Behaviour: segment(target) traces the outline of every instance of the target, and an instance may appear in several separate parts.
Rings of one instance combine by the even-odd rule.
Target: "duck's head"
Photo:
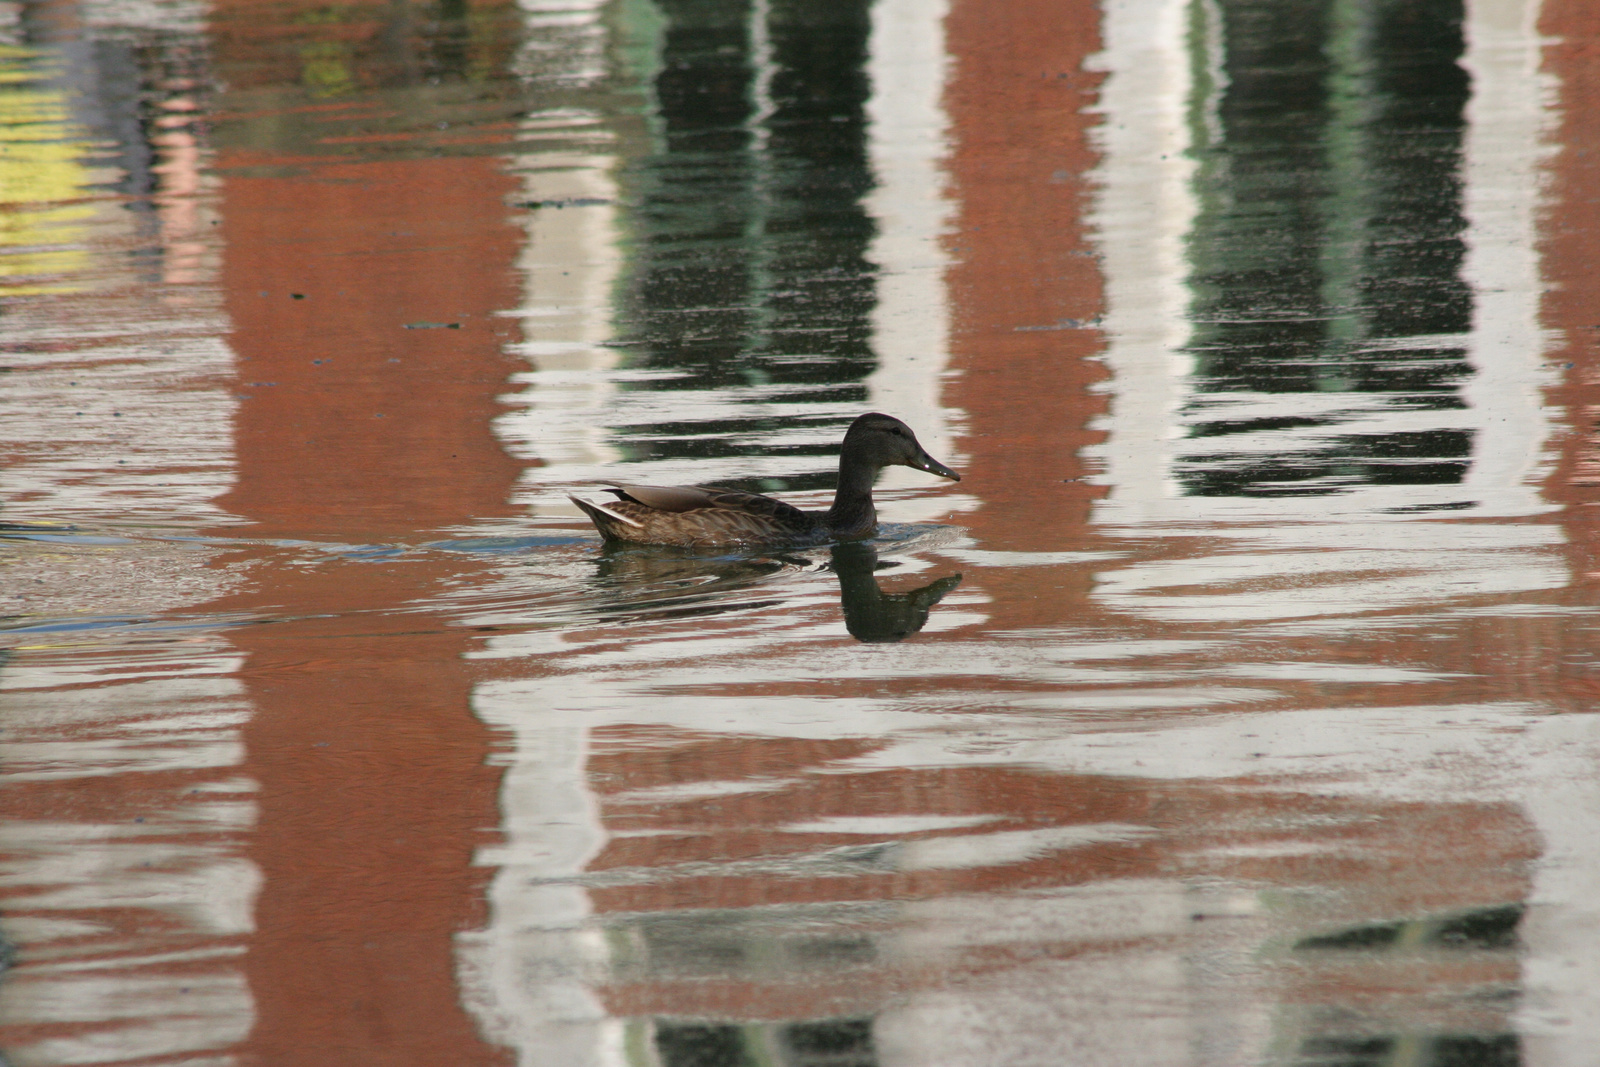
[[[900,420],[885,414],[873,412],[859,416],[848,429],[842,447],[842,456],[866,461],[876,468],[891,465],[904,465],[956,481],[960,481],[960,475],[929,455],[922,447],[909,427]]]

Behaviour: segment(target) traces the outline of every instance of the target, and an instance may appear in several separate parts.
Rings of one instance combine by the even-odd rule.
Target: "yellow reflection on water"
[[[84,161],[90,145],[73,119],[64,91],[38,85],[37,53],[27,49],[0,46],[0,296],[80,291],[85,285],[71,276],[86,273],[91,255],[84,243],[94,207],[83,200],[94,175]]]

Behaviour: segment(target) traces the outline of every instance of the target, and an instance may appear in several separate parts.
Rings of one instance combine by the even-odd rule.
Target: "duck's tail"
[[[568,498],[588,516],[602,535],[608,539],[625,540],[618,528],[618,524],[638,529],[642,528],[642,524],[603,505],[594,503],[569,495]]]

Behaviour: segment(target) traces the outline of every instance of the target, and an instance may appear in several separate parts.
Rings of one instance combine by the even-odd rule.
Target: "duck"
[[[926,453],[909,426],[893,416],[871,411],[853,420],[841,444],[838,482],[832,506],[826,511],[802,510],[772,497],[716,486],[650,486],[604,483],[615,499],[597,503],[569,495],[569,499],[588,516],[606,541],[697,548],[748,545],[799,545],[872,537],[878,525],[871,491],[877,474],[885,466],[902,465],[960,482],[960,475]]]

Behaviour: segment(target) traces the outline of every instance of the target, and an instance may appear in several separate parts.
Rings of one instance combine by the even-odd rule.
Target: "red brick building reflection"
[[[344,159],[367,148],[321,120],[418,106],[405,89],[427,56],[409,9],[222,3],[215,15],[216,69],[230,90],[221,99],[223,281],[239,364],[238,483],[224,505],[254,523],[254,536],[304,538],[331,545],[413,544],[484,516],[503,514],[517,468],[489,432],[511,364],[501,353],[509,329],[493,316],[519,302],[513,261],[521,242],[505,205],[514,183],[493,157]],[[246,772],[258,782],[261,818],[249,854],[264,876],[245,967],[258,1018],[246,1054],[271,1064],[415,1064],[500,1062],[504,1051],[483,1045],[456,992],[453,935],[482,924],[483,878],[471,855],[496,820],[497,772],[487,765],[488,737],[468,709],[467,639],[435,614],[405,610],[474,566],[433,552],[404,567],[269,568],[274,583],[211,607],[289,615],[281,626],[235,631],[254,712],[246,729]],[[509,39],[489,38],[482,60],[503,62]],[[463,12],[493,22],[510,5],[488,5]],[[376,142],[404,149],[404,131]],[[417,128],[432,128],[427,115],[405,114]]]
[[[1569,434],[1562,442],[1546,483],[1546,496],[1567,505],[1567,530],[1576,569],[1593,579],[1600,566],[1593,525],[1582,508],[1600,498],[1600,436],[1595,435],[1600,422],[1600,281],[1591,267],[1600,244],[1600,206],[1592,195],[1600,170],[1595,150],[1600,144],[1600,120],[1593,105],[1600,88],[1600,11],[1580,0],[1548,0],[1542,5],[1538,31],[1548,39],[1544,51],[1545,68],[1559,87],[1555,126],[1550,132],[1555,151],[1548,159],[1540,253],[1546,286],[1541,318],[1558,340],[1546,356],[1559,372],[1559,384],[1551,393],[1551,401],[1564,409]],[[1592,581],[1578,588],[1593,589]]]

